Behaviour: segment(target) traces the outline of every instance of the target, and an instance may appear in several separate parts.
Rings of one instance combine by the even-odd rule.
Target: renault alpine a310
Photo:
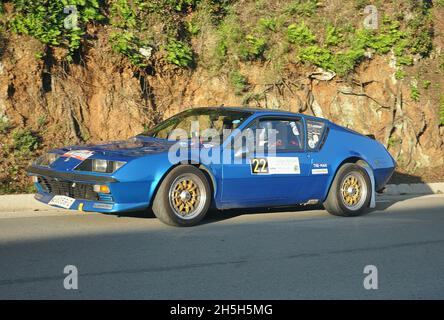
[[[234,208],[287,206],[320,203],[332,214],[342,216],[357,216],[374,203],[375,192],[383,189],[395,169],[396,163],[383,145],[375,140],[321,118],[281,111],[263,109],[218,107],[191,109],[178,114],[162,122],[153,128],[127,140],[95,145],[73,146],[51,150],[36,161],[27,171],[32,176],[37,190],[36,199],[50,205],[67,209],[101,212],[115,212],[151,209],[160,220],[170,225],[189,226],[197,224],[211,207],[222,210]]]

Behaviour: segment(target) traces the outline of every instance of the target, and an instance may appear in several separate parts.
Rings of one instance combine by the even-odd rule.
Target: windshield
[[[216,136],[219,138],[231,131],[238,128],[252,113],[243,111],[220,109],[209,109],[204,108],[200,109],[191,109],[178,114],[162,122],[153,128],[146,131],[141,135],[170,140],[189,139],[196,137],[203,141],[209,141]]]

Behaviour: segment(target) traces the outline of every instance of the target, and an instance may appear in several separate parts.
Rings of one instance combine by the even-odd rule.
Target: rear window
[[[324,131],[326,126],[325,122],[312,120],[308,120],[306,121],[307,129],[307,146],[308,150],[317,150],[320,146]]]

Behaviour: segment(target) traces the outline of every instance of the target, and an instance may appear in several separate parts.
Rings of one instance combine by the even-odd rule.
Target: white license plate
[[[50,205],[54,205],[59,206],[63,208],[68,209],[72,206],[75,201],[73,198],[65,196],[61,196],[57,195],[52,198],[48,204]]]

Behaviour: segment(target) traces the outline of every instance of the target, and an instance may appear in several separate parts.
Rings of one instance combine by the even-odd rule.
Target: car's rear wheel
[[[211,201],[211,191],[208,181],[203,173],[195,167],[190,165],[182,165],[175,168],[166,176],[158,190],[154,199],[152,209],[157,218],[168,225],[179,226],[191,226],[195,225],[201,221],[207,212]]]
[[[325,209],[331,214],[339,216],[357,216],[365,212],[369,204],[371,197],[371,181],[365,169],[358,165],[348,163],[345,164],[339,169],[331,186],[326,200],[324,204]]]

